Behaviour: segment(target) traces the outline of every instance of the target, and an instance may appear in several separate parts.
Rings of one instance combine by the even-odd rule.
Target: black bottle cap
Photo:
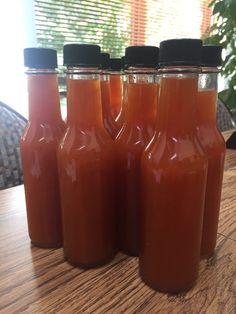
[[[109,69],[110,65],[110,57],[109,53],[101,53],[101,60],[100,58],[101,65],[101,69]]]
[[[222,46],[218,45],[205,45],[203,46],[202,47],[202,51],[201,66],[204,67],[214,67],[221,66],[222,62],[222,58],[221,56],[222,50]]]
[[[125,56],[127,67],[131,66],[142,67],[157,67],[158,63],[159,48],[154,46],[130,46],[125,49]]]
[[[122,69],[122,63],[121,58],[111,58],[110,61],[110,70],[113,71],[121,71]]]
[[[64,65],[66,66],[91,67],[99,67],[100,65],[100,48],[98,45],[82,44],[65,44],[63,48],[63,53]]]
[[[57,68],[57,54],[56,50],[48,48],[25,48],[24,51],[24,63],[25,67],[31,68],[42,69],[52,69]]]
[[[122,56],[121,59],[121,63],[123,71],[124,70],[126,69],[126,61],[125,56]]]
[[[199,66],[201,61],[201,57],[202,41],[199,39],[171,39],[169,40],[165,40],[160,43],[159,58],[159,65],[162,66]]]

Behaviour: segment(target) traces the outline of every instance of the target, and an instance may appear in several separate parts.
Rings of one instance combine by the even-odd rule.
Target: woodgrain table
[[[152,290],[141,281],[138,275],[138,259],[119,253],[111,263],[103,267],[91,270],[84,270],[73,267],[63,261],[62,249],[40,249],[32,246],[28,237],[23,186],[11,188],[0,192],[0,313],[121,313],[208,313],[212,314],[219,313],[236,313],[236,150],[228,150],[226,157],[224,180],[218,237],[216,252],[215,256],[208,260],[201,262],[199,279],[195,287],[187,293],[176,296],[158,293]],[[223,133],[227,138],[231,132]]]

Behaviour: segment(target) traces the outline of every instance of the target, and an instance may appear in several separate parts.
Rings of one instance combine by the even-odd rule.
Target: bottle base
[[[172,295],[182,294],[187,292],[192,289],[195,285],[197,281],[197,279],[190,283],[185,285],[184,287],[172,288],[167,288],[162,286],[162,287],[157,284],[155,284],[152,282],[148,280],[140,273],[139,274],[143,282],[152,289],[158,292],[163,293],[169,294]]]
[[[129,256],[133,257],[137,257],[140,255],[138,253],[129,251],[127,250],[121,249],[121,252]]]
[[[31,240],[31,245],[39,248],[51,249],[56,248],[54,249],[60,248],[64,245],[61,243],[41,243],[35,242]]]
[[[213,257],[215,254],[215,249],[212,250],[212,251],[208,253],[209,252],[205,253],[204,251],[203,255],[202,253],[200,257],[202,261],[204,259],[209,259]]]
[[[138,257],[139,255],[139,251],[135,249],[131,250],[124,247],[120,246],[120,251],[129,256]]]
[[[64,259],[71,265],[75,267],[78,267],[84,269],[98,268],[104,266],[104,265],[109,263],[115,256],[117,252],[114,252],[113,254],[108,257],[105,258],[99,261],[91,263],[82,263],[78,261],[76,261],[72,259],[65,254],[64,255]]]

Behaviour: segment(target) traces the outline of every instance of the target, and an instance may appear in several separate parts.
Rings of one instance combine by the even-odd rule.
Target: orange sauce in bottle
[[[117,133],[117,135],[123,126],[125,121],[126,112],[127,108],[127,86],[126,75],[123,75],[122,82],[122,102],[121,109],[115,121],[116,123]]]
[[[113,141],[104,128],[102,120],[101,97],[100,83],[98,74],[94,73],[88,74],[89,69],[86,69],[87,74],[68,74],[67,85],[68,109],[68,129],[59,147],[58,158],[60,177],[64,241],[64,251],[65,257],[71,264],[80,266],[85,268],[98,266],[108,261],[114,256],[116,247],[115,242],[116,232],[114,202],[114,158]],[[78,55],[80,52],[80,45],[78,45]]]
[[[110,108],[110,103],[111,99],[110,94],[110,82],[108,74],[101,74],[101,95],[102,107],[103,119],[103,123],[105,128],[114,140],[117,134],[117,126],[115,121],[111,113]]]
[[[200,253],[203,213],[207,167],[207,160],[197,139],[194,122],[194,112],[197,96],[197,74],[187,74],[180,76],[173,74],[163,74],[160,80],[160,96],[158,106],[158,130],[151,143],[144,152],[141,163],[143,204],[141,212],[140,263],[140,274],[143,280],[154,289],[161,291],[174,293],[188,289],[193,285],[197,278]]]
[[[220,205],[222,185],[224,167],[225,149],[225,142],[221,134],[218,130],[216,124],[216,111],[217,91],[213,89],[203,89],[198,91],[197,112],[196,110],[197,125],[197,132],[202,147],[208,158],[208,169],[205,202],[202,237],[201,252],[202,257],[208,257],[213,254],[216,243],[217,231],[219,216]]]
[[[117,207],[119,218],[119,244],[121,249],[126,253],[132,255],[138,255],[139,249],[139,222],[140,200],[140,161],[141,155],[146,145],[148,144],[154,133],[156,114],[157,93],[156,84],[145,81],[135,82],[127,81],[127,88],[126,119],[122,129],[118,135],[115,142],[116,146],[116,155],[117,201]],[[149,74],[136,74],[137,81],[141,77],[148,78]]]
[[[35,245],[43,247],[60,247],[62,243],[61,210],[59,187],[57,163],[57,147],[65,129],[64,123],[61,118],[57,76],[56,71],[49,73],[39,69],[32,73],[28,73],[29,113],[29,121],[20,143],[23,170],[27,212],[29,236]],[[42,72],[40,75],[37,71]]]
[[[116,119],[121,109],[122,97],[122,75],[120,74],[112,74],[112,72],[111,71],[110,78],[110,110],[113,118]]]

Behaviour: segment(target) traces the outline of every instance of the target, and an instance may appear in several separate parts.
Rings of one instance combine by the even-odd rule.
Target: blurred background
[[[57,49],[59,60],[59,68],[61,75],[63,74],[62,59],[62,52],[63,44],[73,42],[99,44],[104,52],[109,52],[112,57],[121,57],[124,53],[125,47],[131,45],[159,45],[160,41],[170,38],[180,38],[184,37],[201,38],[208,43],[222,44],[224,48],[223,54],[224,60],[219,88],[220,92],[219,96],[223,99],[232,112],[236,117],[236,0],[178,0],[62,0],[11,0],[0,2],[0,38],[1,42],[0,59],[1,72],[0,81],[0,100],[10,106],[23,115],[27,117],[27,97],[23,61],[23,48],[35,46],[51,47]]]

